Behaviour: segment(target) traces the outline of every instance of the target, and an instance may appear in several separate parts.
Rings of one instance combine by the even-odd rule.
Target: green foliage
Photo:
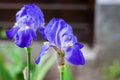
[[[73,80],[73,77],[70,69],[69,64],[66,64],[64,70],[64,80]]]
[[[12,80],[9,73],[7,71],[4,66],[3,62],[4,60],[3,59],[4,55],[2,54],[0,54],[0,80]]]
[[[6,70],[4,72],[5,74],[9,74],[9,76],[13,79],[6,79],[9,80],[17,80],[17,76],[21,73],[25,65],[24,64],[22,55],[24,52],[24,50],[19,48],[18,47],[14,45],[10,45],[9,42],[7,45],[7,43],[3,45],[0,45],[0,51],[1,53],[0,54],[4,55],[3,59],[1,63],[2,63],[0,66],[1,68],[2,66],[2,70]],[[1,80],[4,80],[4,76],[3,75]],[[6,60],[5,58],[6,56]]]
[[[104,75],[106,79],[107,80],[118,80],[116,79],[120,78],[120,65],[119,61],[115,60],[112,65],[108,66],[104,68]]]
[[[24,49],[19,48],[13,44],[11,43],[4,43],[0,45],[0,53],[1,51],[0,56],[0,80],[16,80],[20,79],[20,80],[22,79],[23,80],[23,74],[22,72],[25,67],[25,62],[24,64],[23,57],[23,53],[25,53],[25,51]],[[46,55],[42,57],[40,64],[34,66],[32,72],[33,72],[32,75],[32,80],[43,80],[43,79],[45,76],[47,72],[53,64],[55,61],[56,60],[55,55],[49,55],[49,53],[47,54]],[[22,74],[22,77],[19,77],[20,74]],[[25,55],[27,54],[24,54],[24,56]],[[6,58],[7,60],[4,59]],[[48,59],[49,57],[49,61]],[[7,76],[9,77],[6,77]]]
[[[6,34],[5,33],[6,29],[1,29],[0,32],[0,38],[6,38]]]
[[[0,60],[0,80],[12,80],[12,79],[10,75],[7,71],[3,65],[3,64]]]
[[[23,69],[25,68],[26,64],[23,60],[24,60],[23,58],[23,54],[26,55],[25,52],[25,50],[17,47],[17,46],[14,45],[14,43],[8,43],[10,42],[5,43],[5,42],[2,44],[0,44],[0,80],[24,80],[23,77]],[[30,80],[43,80],[46,74],[51,67],[54,63],[56,60],[56,56],[54,54],[50,54],[54,52],[51,50],[47,52],[49,53],[47,54],[45,54],[42,58],[41,56],[41,61],[37,66],[36,64],[32,65],[34,67],[31,69],[32,73],[32,79]],[[72,74],[71,73],[70,68],[68,64],[66,64],[64,71],[64,80],[73,80]]]
[[[50,53],[46,54],[45,55],[41,57],[41,62],[37,65],[36,65],[34,70],[33,73],[32,80],[43,80],[43,79],[45,76],[47,72],[53,64],[55,61],[56,60],[55,55],[50,55],[48,54]],[[49,61],[48,59],[49,57]]]

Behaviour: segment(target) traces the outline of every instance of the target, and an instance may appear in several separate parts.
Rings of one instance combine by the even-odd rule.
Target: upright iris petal
[[[40,57],[47,52],[48,48],[52,47],[55,49],[58,54],[58,55],[62,55],[62,57],[63,57],[69,62],[72,64],[77,65],[81,65],[85,64],[85,60],[81,50],[79,49],[83,48],[83,45],[82,44],[78,42],[76,37],[73,33],[72,27],[68,24],[62,19],[57,18],[53,18],[48,24],[45,28],[44,31],[45,36],[49,44],[46,44],[42,45],[45,47],[45,45],[46,45],[46,48],[44,48],[43,47],[40,49],[40,53],[37,60],[36,61],[37,65],[40,61]],[[49,45],[49,47],[47,46]]]
[[[23,6],[16,14],[16,22],[12,29],[6,31],[6,34],[9,39],[12,39],[14,36],[15,42],[15,44],[20,47],[22,48],[27,47],[29,47],[33,39],[35,40],[37,39],[36,30],[45,29],[43,28],[44,24],[44,17],[43,13],[39,7],[37,5],[33,4],[27,4]],[[41,33],[42,35],[44,34],[42,33]]]

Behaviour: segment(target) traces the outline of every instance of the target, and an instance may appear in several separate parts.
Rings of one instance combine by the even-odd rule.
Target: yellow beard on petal
[[[67,43],[66,46],[68,47],[69,46],[73,46],[73,43]]]

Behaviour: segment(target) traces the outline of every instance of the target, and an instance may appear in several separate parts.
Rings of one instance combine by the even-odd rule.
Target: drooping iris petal
[[[19,30],[16,35],[15,40],[15,44],[22,48],[27,47],[29,47],[31,43],[33,38],[32,37],[31,33],[31,29],[22,29],[24,28],[20,29]]]
[[[78,46],[76,45],[68,47],[65,51],[65,56],[64,56],[66,60],[75,65],[84,65],[85,63],[85,62],[82,52],[80,51]]]
[[[35,31],[31,29],[30,30],[31,34],[34,40],[37,40],[37,35]]]
[[[11,29],[6,31],[6,36],[10,39],[12,39],[16,33],[18,31],[19,27],[14,27]]]
[[[39,55],[35,62],[37,65],[40,61],[40,57],[45,54],[46,54],[48,50],[51,46],[48,42],[46,45],[46,43],[41,47]]]
[[[46,40],[47,40],[44,32],[45,27],[40,27],[42,28],[38,28],[38,31],[42,37]]]
[[[39,64],[40,60],[41,57],[39,55],[35,62],[37,64]]]
[[[84,45],[79,43],[80,42],[75,43],[75,45],[79,47],[79,49],[83,48],[84,46]]]

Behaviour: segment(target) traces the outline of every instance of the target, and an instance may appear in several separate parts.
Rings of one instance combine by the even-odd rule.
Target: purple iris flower
[[[44,31],[45,36],[48,41],[49,42],[44,43],[44,44],[41,48],[39,55],[36,61],[35,61],[37,65],[40,61],[40,57],[44,55],[48,50],[51,46],[52,47],[56,50],[58,54],[63,54],[63,57],[69,62],[75,65],[83,65],[85,64],[85,60],[83,55],[80,49],[84,47],[83,46],[82,44],[78,42],[76,37],[73,33],[73,31],[70,25],[66,23],[63,19],[55,18],[53,18],[48,24],[45,28]]]
[[[14,36],[15,41],[14,41],[16,45],[22,48],[27,47],[29,47],[30,46],[33,39],[35,40],[37,39],[36,30],[41,31],[44,24],[44,17],[43,13],[39,7],[34,4],[28,4],[24,5],[21,9],[22,10],[19,10],[16,14],[16,22],[12,29],[6,31],[6,34],[9,39],[12,39]],[[40,32],[41,34],[42,36],[43,34],[41,32]]]

